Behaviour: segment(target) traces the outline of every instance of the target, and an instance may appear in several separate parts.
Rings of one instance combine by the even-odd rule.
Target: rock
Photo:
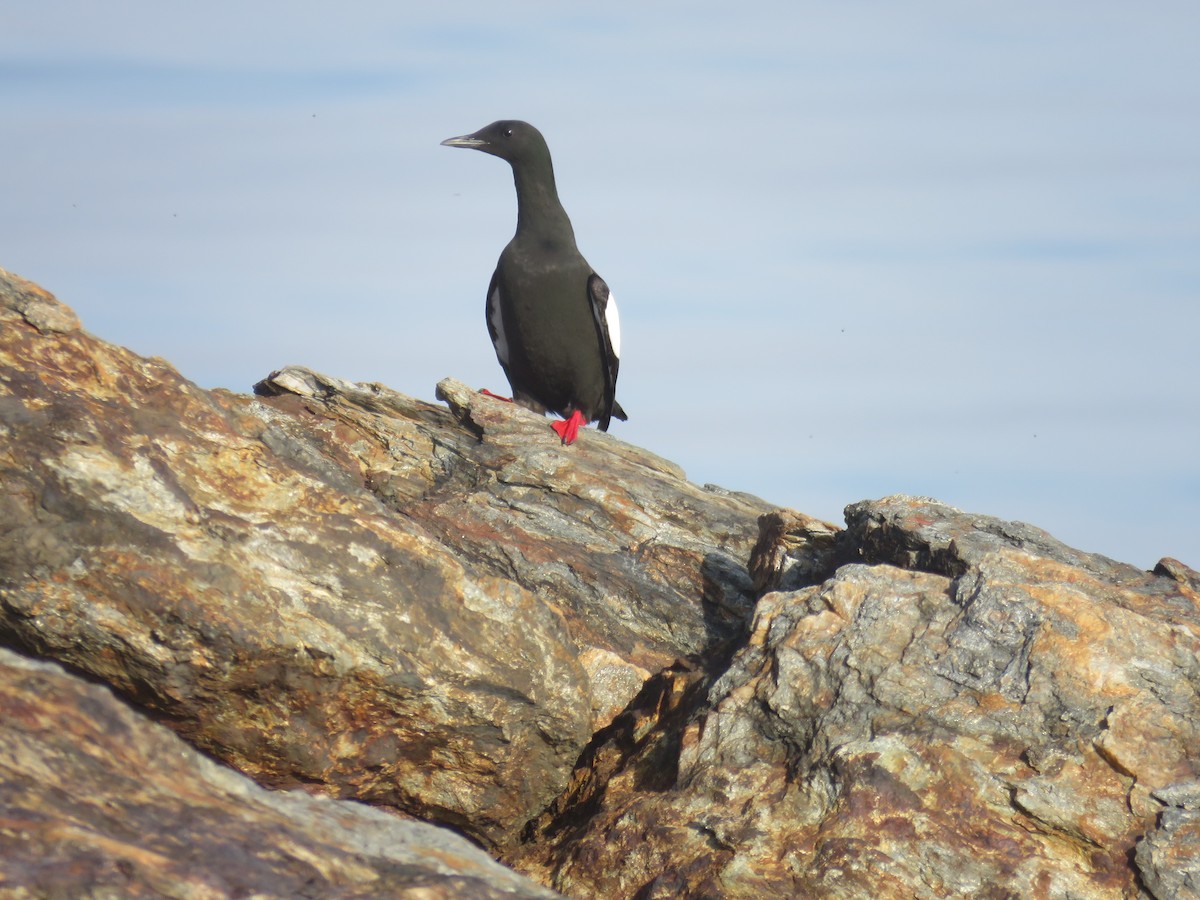
[[[577,804],[566,803],[505,859],[570,896],[646,897],[1138,896],[1138,872],[1129,864],[1134,850],[1146,884],[1164,898],[1195,884],[1188,855],[1196,835],[1192,811],[1163,812],[1163,789],[1200,774],[1200,612],[1179,582],[1066,548],[1035,528],[959,512],[934,501],[896,497],[850,506],[840,552],[855,550],[869,563],[846,563],[820,585],[760,599],[749,638],[720,679],[643,737],[616,736],[590,758],[605,760],[600,778],[576,773]],[[778,522],[764,516],[764,534]]]
[[[462,837],[429,824],[404,820],[357,803],[313,797],[301,792],[271,792],[204,758],[167,729],[132,711],[104,688],[88,684],[51,664],[34,662],[0,648],[0,794],[4,823],[0,830],[0,880],[6,896],[73,897],[171,897],[302,896],[449,898],[544,898],[558,896],[504,868]]]
[[[487,503],[481,490],[444,492],[410,511],[448,542],[489,563],[496,573],[519,579],[559,605],[573,632],[587,646],[598,646],[649,670],[660,670],[678,657],[703,654],[740,637],[753,607],[753,593],[745,563],[757,533],[756,518],[770,507],[755,497],[691,485],[677,466],[593,429],[577,453],[566,453],[544,417],[485,396],[447,378],[438,384],[438,394],[463,424],[484,437],[472,450],[473,462],[495,482],[486,485]],[[620,697],[619,709],[633,696]]]
[[[776,590],[792,590],[819,582],[832,573],[838,558],[838,540],[843,531],[836,526],[792,510],[780,509],[759,516],[759,536],[751,552],[749,567],[754,588],[759,595]]]
[[[71,894],[78,872],[127,890],[129,874],[170,880],[210,892],[221,834],[193,839],[164,821],[180,807],[162,784],[187,784],[190,804],[220,770],[177,750],[141,750],[149,716],[262,785],[369,802],[374,811],[328,799],[223,787],[253,817],[272,809],[268,832],[292,849],[238,859],[285,878],[320,877],[314,892],[418,892],[416,878],[476,878],[461,893],[530,889],[451,862],[434,872],[391,854],[441,832],[394,840],[397,815],[450,826],[536,880],[573,897],[1173,897],[1194,894],[1200,747],[1200,575],[1172,558],[1149,572],[1071,548],[1033,526],[962,512],[928,498],[892,497],[848,506],[844,529],[724,488],[692,485],[674,464],[591,429],[565,449],[543,418],[445,379],[436,388],[445,407],[290,366],[269,375],[252,397],[198,389],[161,360],[145,359],[86,334],[69,311],[41,289],[0,272],[0,643],[111,686],[128,710],[98,687],[55,688],[57,701],[0,719],[0,741],[15,748],[1,814],[45,817],[47,841],[84,821],[91,848],[72,855],[66,842],[7,864],[25,893]],[[53,670],[4,658],[24,691]],[[143,758],[171,762],[143,788],[121,774],[139,771]],[[91,743],[102,747],[94,774],[83,770]],[[79,787],[63,792],[52,757]],[[203,798],[206,820],[226,827]],[[109,802],[84,809],[89,791]]]
[[[308,789],[370,802],[460,829],[487,846],[503,845],[560,793],[589,738],[629,703],[655,671],[733,641],[743,630],[754,600],[744,565],[764,503],[696,488],[671,464],[594,431],[565,450],[543,419],[446,381],[441,388],[455,414],[377,385],[353,385],[295,368],[276,373],[258,386],[259,398],[200,390],[161,360],[146,359],[63,325],[74,316],[44,291],[5,275],[0,278],[0,431],[5,451],[0,483],[0,628],[10,645],[55,659],[108,684],[217,758],[268,785]]]
[[[0,281],[4,286],[4,303],[8,310],[19,315],[25,323],[44,334],[57,332],[66,333],[79,330],[81,326],[76,314],[40,287],[0,268]]]
[[[1187,588],[1191,593],[1192,600],[1200,604],[1200,573],[1184,564],[1178,560],[1170,557],[1163,557],[1157,564],[1154,570],[1154,574],[1168,576]]]
[[[1137,845],[1135,859],[1144,884],[1152,896],[1161,900],[1193,900],[1200,897],[1200,780],[1191,780],[1154,791],[1155,798],[1166,804],[1156,827]]]

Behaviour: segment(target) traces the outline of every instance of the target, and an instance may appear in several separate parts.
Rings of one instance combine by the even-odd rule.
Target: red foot
[[[511,398],[496,394],[485,388],[478,391],[483,395],[505,402],[512,402]]]
[[[572,412],[571,416],[565,420],[552,422],[552,427],[560,436],[564,445],[570,445],[576,440],[580,427],[585,426],[587,423],[582,413],[577,410]]]

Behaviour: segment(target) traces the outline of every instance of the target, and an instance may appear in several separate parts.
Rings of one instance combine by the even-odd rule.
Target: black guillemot
[[[472,134],[446,139],[442,145],[480,150],[505,160],[512,166],[518,201],[517,232],[501,254],[487,292],[486,320],[497,357],[512,388],[513,401],[536,412],[554,412],[564,419],[552,424],[564,444],[574,443],[580,427],[596,420],[601,431],[606,431],[613,417],[624,420],[628,417],[614,398],[619,365],[620,333],[617,306],[604,280],[596,274],[577,248],[572,225],[558,197],[549,149],[541,133],[527,122],[502,119]]]

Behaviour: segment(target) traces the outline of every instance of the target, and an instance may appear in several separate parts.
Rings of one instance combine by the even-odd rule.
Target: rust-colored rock
[[[271,792],[201,756],[166,729],[135,713],[104,689],[68,675],[55,665],[30,661],[0,647],[0,895],[16,897],[400,897],[427,900],[471,898],[548,898],[556,895],[505,869],[463,838],[435,826],[400,819],[356,803],[312,797],[302,792]]]

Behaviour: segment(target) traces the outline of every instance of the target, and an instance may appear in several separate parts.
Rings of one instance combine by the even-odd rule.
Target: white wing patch
[[[507,368],[509,361],[509,349],[504,329],[504,324],[499,301],[499,288],[495,287],[488,296],[487,305],[487,316],[490,332],[498,359],[502,366]]]
[[[614,357],[620,358],[620,328],[618,308],[610,289],[604,313],[605,323]]]

